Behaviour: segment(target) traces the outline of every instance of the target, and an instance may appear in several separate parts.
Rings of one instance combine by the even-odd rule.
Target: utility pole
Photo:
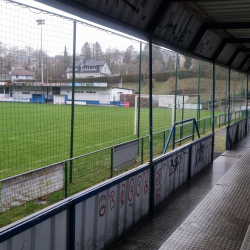
[[[42,25],[45,25],[45,21],[44,19],[40,19],[35,21],[38,23],[36,24],[41,25],[41,79],[42,85],[44,81],[43,76],[43,59],[42,44]]]

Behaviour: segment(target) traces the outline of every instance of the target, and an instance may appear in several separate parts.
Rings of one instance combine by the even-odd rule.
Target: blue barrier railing
[[[173,142],[172,149],[175,149],[175,144],[182,141],[187,139],[191,137],[192,137],[192,142],[194,139],[195,129],[195,127],[199,138],[200,138],[200,135],[196,120],[195,118],[190,118],[192,119],[184,120],[179,122],[175,122],[172,126],[169,134],[168,139],[166,143],[165,147],[163,151],[163,154],[165,154],[167,150],[168,146],[170,142],[171,137],[173,134]],[[183,127],[183,124],[192,121],[192,134],[182,138],[176,141],[175,140],[176,125],[181,124],[182,124],[181,127]]]

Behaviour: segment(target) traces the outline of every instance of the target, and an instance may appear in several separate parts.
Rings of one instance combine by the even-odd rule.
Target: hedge
[[[95,77],[85,78],[76,78],[75,81],[78,82],[90,82],[88,83],[95,82],[106,82],[109,84],[119,83],[121,78],[123,83],[132,82],[138,82],[139,78],[139,74],[124,74],[126,75],[112,76]],[[170,78],[175,76],[175,69],[174,71],[170,71],[153,73],[153,78],[154,78],[156,82],[161,82],[166,81]],[[178,77],[179,79],[192,78],[196,78],[198,77],[198,73],[197,71],[185,70],[178,70]],[[72,82],[72,78],[65,78],[61,79],[56,79],[50,81],[52,82]],[[211,72],[205,72],[201,71],[201,77],[204,78],[212,78],[212,74],[209,73]],[[148,79],[148,74],[143,74],[141,79]]]

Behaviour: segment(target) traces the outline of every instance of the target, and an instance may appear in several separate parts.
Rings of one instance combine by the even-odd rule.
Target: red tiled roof
[[[11,75],[17,75],[30,76],[34,76],[34,72],[33,71],[23,70],[13,70],[11,73]]]

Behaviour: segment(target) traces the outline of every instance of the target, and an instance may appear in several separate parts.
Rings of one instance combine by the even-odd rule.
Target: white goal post
[[[165,108],[172,109],[172,123],[174,123],[174,106],[175,96],[173,95],[153,95],[153,104],[152,102],[153,108]],[[138,127],[137,129],[138,123],[138,110],[139,98],[139,94],[135,95],[135,103],[134,122],[134,135],[138,134],[137,133]],[[149,108],[149,95],[141,94],[141,102],[140,107],[143,108]]]

